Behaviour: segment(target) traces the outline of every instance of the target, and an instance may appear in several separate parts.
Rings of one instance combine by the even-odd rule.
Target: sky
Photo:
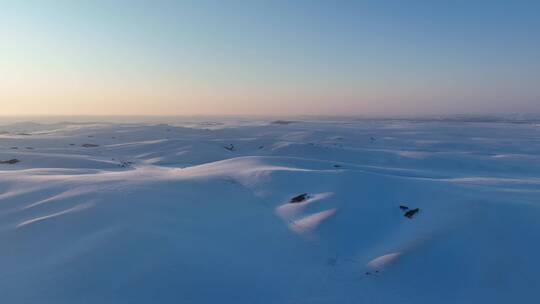
[[[279,1],[190,1],[40,0],[0,0],[0,115],[392,115],[494,113],[540,113],[540,2],[512,0],[428,1],[303,1],[299,0]]]

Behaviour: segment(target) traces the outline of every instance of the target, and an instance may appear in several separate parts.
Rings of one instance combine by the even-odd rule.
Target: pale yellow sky
[[[301,3],[248,1],[242,5],[223,5],[221,1],[149,2],[43,0],[39,1],[9,1],[0,8],[0,115],[300,115],[304,114],[341,115],[376,115],[496,112],[540,112],[539,20],[535,9],[527,10],[509,3],[498,5],[491,3],[489,13],[483,6],[459,5],[431,6],[420,16],[406,4],[400,5],[391,13],[376,1],[369,5],[352,2],[338,4],[306,1]],[[474,18],[462,19],[465,10]]]

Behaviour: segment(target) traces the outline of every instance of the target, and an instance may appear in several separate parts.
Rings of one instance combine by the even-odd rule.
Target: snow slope
[[[451,303],[534,303],[540,283],[540,161],[540,126],[532,123],[381,120],[318,121],[230,123],[210,122],[186,127],[163,124],[107,123],[20,123],[0,126],[0,161],[16,159],[21,162],[0,164],[0,293],[4,303]],[[421,210],[410,219],[405,217],[400,205]],[[290,203],[292,197],[307,192],[306,201]]]

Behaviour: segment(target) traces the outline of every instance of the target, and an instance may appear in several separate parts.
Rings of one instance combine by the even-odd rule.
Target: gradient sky
[[[294,1],[156,1],[0,0],[0,115],[33,115],[108,114],[112,115],[283,114],[352,114],[369,115],[540,112],[540,1]]]

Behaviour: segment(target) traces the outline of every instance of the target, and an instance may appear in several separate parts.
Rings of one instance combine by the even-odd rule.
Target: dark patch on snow
[[[271,124],[282,125],[286,125],[290,124],[295,123],[295,121],[283,120],[274,120],[276,121],[272,121]]]
[[[88,144],[82,144],[81,146],[86,148],[99,147],[99,145],[95,144],[90,144],[86,143]]]
[[[118,166],[122,168],[126,168],[131,166],[133,163],[134,162],[126,161],[122,161]]]
[[[292,198],[291,197],[290,203],[299,203],[304,201],[309,197],[307,193],[303,193],[303,194],[298,195]]]
[[[414,216],[419,212],[419,208],[414,208],[416,209],[411,209],[406,212],[405,212],[404,216],[410,219]]]
[[[11,160],[0,161],[0,164],[11,164],[9,165],[15,164],[20,162],[20,160],[16,159],[9,159]]]

